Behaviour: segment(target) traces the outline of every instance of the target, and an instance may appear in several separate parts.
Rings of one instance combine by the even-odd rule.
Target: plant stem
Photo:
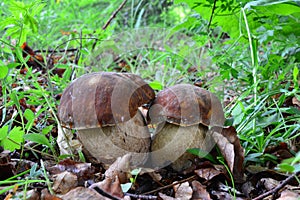
[[[252,37],[246,14],[244,8],[241,9],[245,23],[246,28],[249,42],[250,51],[251,55],[252,66],[253,70],[252,68],[253,86],[254,84],[253,90],[254,102],[254,106],[258,105],[257,104],[257,84],[258,86],[257,77],[257,73],[258,61],[257,48],[252,39]],[[256,121],[254,118],[253,123],[253,133],[255,133]]]

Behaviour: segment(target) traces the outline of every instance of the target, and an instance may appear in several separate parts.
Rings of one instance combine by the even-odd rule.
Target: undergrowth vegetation
[[[50,1],[11,1],[5,0],[0,3],[1,7],[0,14],[0,79],[1,83],[0,132],[0,147],[13,152],[17,149],[24,158],[30,154],[52,157],[57,161],[61,159],[56,145],[57,129],[59,121],[56,115],[61,93],[71,81],[83,74],[94,71],[126,71],[138,74],[142,77],[157,91],[177,83],[196,83],[218,95],[223,101],[227,119],[226,125],[235,126],[245,152],[245,165],[252,163],[263,165],[278,165],[282,171],[299,171],[299,164],[300,109],[299,71],[300,65],[300,3],[295,1],[237,1],[231,0],[211,1],[185,0],[142,1],[130,0],[110,23],[107,28],[102,27],[122,2],[118,0],[110,1],[74,1],[70,0]],[[294,158],[287,161],[278,160],[276,156],[268,153],[267,148],[286,142],[293,153]],[[25,53],[24,42],[35,51],[31,54]],[[25,141],[31,141],[38,145],[29,146]]]

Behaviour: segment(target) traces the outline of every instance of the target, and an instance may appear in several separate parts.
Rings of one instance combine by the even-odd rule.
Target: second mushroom
[[[190,148],[199,148],[206,151],[210,151],[214,145],[212,137],[208,134],[209,126],[223,126],[225,119],[221,103],[215,95],[204,89],[188,84],[179,84],[160,91],[149,110],[149,116],[153,124],[156,124],[156,129],[151,147],[151,165],[154,167],[163,167],[171,164],[172,168],[177,171],[180,171],[189,167],[194,156],[185,152]]]

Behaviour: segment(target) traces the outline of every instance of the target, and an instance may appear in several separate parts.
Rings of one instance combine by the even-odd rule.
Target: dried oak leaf
[[[129,154],[125,154],[124,156],[117,158],[117,160],[106,170],[105,175],[106,178],[114,179],[115,176],[118,176],[119,179],[121,184],[128,182],[128,181],[130,177],[130,170],[131,172],[130,163],[131,155]]]
[[[94,175],[95,169],[91,164],[92,163],[84,163],[76,162],[72,160],[68,159],[66,159],[60,162],[56,165],[48,168],[48,171],[52,174],[58,174],[62,172],[67,171],[72,173],[76,175],[78,179],[78,183],[79,185],[83,185],[84,181],[87,180],[91,179]]]
[[[105,178],[103,181],[96,183],[93,184],[88,188],[95,189],[97,188],[104,192],[111,195],[111,196],[123,198],[124,196],[121,186],[118,176],[116,176],[113,179],[109,178]]]
[[[59,193],[64,194],[68,192],[72,189],[76,187],[78,185],[78,181],[77,176],[70,172],[64,171],[66,172],[59,173],[61,174],[54,175],[53,191],[56,193]]]
[[[211,200],[210,194],[207,191],[205,186],[204,186],[199,182],[195,180],[195,181],[192,182],[193,193],[192,198],[194,200]]]
[[[46,188],[42,190],[41,193],[41,199],[44,200],[62,200],[62,198],[60,198],[54,195],[50,194],[48,190]]]
[[[220,150],[228,165],[230,170],[231,171],[236,182],[244,182],[244,169],[243,165],[244,159],[244,150],[240,144],[240,141],[237,135],[237,133],[234,127],[230,126],[231,127],[225,127],[223,128],[221,133],[217,132],[212,129],[212,136]]]
[[[188,182],[184,182],[184,183],[176,185],[173,188],[175,192],[175,198],[173,197],[171,197],[161,193],[159,193],[159,197],[164,200],[188,200],[192,198],[193,191],[191,187],[190,187]]]
[[[86,200],[108,200],[108,198],[104,197],[98,193],[94,190],[89,188],[79,187],[76,188],[61,196],[62,199],[65,200],[83,199]]]
[[[300,199],[300,195],[297,193],[289,190],[285,190],[281,192],[281,196],[276,200],[298,200]]]
[[[221,174],[226,175],[221,171],[223,170],[218,170],[212,167],[208,168],[204,168],[198,169],[194,171],[199,177],[205,179],[207,181],[208,181]]]
[[[175,198],[183,200],[188,200],[192,198],[192,195],[193,191],[188,182],[185,182],[179,185],[175,185],[174,188],[175,194]]]

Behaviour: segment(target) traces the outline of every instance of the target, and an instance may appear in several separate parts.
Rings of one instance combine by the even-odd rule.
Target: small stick
[[[217,0],[214,0],[214,2],[211,15],[210,18],[207,29],[208,34],[209,33],[209,29],[211,25],[214,13],[216,8],[216,4]]]
[[[52,50],[53,49],[45,50],[34,50],[34,53],[44,53],[48,52],[59,53],[66,52],[64,51],[71,52],[78,51],[78,49],[76,48],[72,48],[68,49],[64,49]]]
[[[145,200],[157,199],[157,196],[146,195],[142,195],[127,193],[125,193],[124,196],[127,196],[132,197],[138,199],[147,199]]]
[[[179,184],[183,183],[187,181],[192,180],[196,178],[196,175],[194,175],[190,177],[179,181],[171,184],[169,185],[164,186],[148,192],[142,194],[144,195],[149,194],[160,191],[164,189],[166,189],[170,187],[172,187]]]
[[[116,16],[118,12],[122,9],[125,4],[126,4],[127,0],[124,0],[120,5],[117,10],[115,10],[112,14],[109,19],[102,28],[104,31],[106,29],[111,22]]]
[[[95,188],[91,188],[93,189],[98,193],[103,196],[108,198],[112,200],[121,200],[121,198],[114,196],[98,187],[93,187]]]
[[[300,173],[300,171],[296,172],[298,173],[293,174],[288,177],[280,184],[274,188],[267,192],[263,194],[258,196],[259,197],[257,197],[252,200],[259,200],[263,199],[268,196],[276,194],[286,185],[295,177],[293,176],[298,176]]]

